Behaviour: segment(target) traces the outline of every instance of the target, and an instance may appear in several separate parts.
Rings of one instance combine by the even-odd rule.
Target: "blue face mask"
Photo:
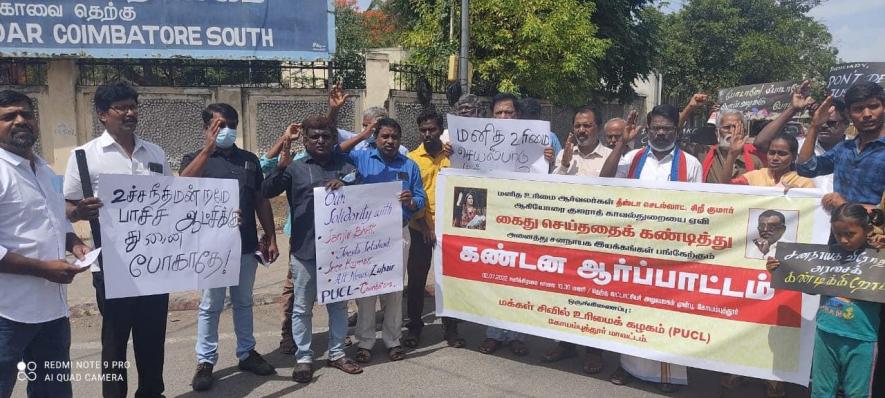
[[[225,127],[219,131],[216,140],[216,145],[219,147],[224,149],[229,148],[235,143],[237,133],[235,129]]]

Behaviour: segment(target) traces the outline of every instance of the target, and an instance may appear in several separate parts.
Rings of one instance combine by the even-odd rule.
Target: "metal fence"
[[[425,78],[430,84],[431,88],[434,93],[445,93],[448,85],[446,69],[437,67],[427,67],[410,64],[404,64],[390,63],[390,70],[394,76],[394,89],[402,91],[417,91],[417,85],[420,78]]]
[[[143,87],[159,86],[170,87],[258,87],[281,88],[328,88],[331,82],[342,80],[346,88],[356,89],[365,87],[365,68],[357,63],[338,64],[333,62],[229,61],[203,60],[156,60],[150,59],[136,60],[104,60],[82,59],[78,61],[80,86],[96,86],[113,80],[126,80]]]
[[[6,59],[0,59],[0,85],[31,86],[42,86],[47,84],[47,77],[48,63],[46,60],[34,59],[26,59],[8,58]]]

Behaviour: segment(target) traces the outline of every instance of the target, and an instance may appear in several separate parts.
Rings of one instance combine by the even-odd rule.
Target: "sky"
[[[833,37],[833,44],[839,51],[838,56],[846,62],[885,62],[885,0],[825,0],[822,4],[811,11],[810,15],[827,26]],[[669,4],[664,11],[672,11],[677,10],[688,0],[669,0]],[[358,0],[359,5],[363,10],[370,4],[371,0]]]

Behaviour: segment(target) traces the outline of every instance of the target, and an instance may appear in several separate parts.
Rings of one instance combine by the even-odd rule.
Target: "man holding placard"
[[[367,183],[402,181],[403,190],[397,195],[402,205],[403,223],[403,263],[408,264],[410,236],[407,224],[414,213],[424,208],[427,200],[418,165],[412,160],[398,152],[402,131],[398,122],[389,118],[382,118],[376,122],[374,128],[367,128],[357,136],[341,144],[340,149],[350,157]],[[358,313],[356,336],[360,342],[356,357],[357,362],[367,363],[371,361],[371,352],[376,339],[376,328],[375,315],[376,301],[380,300],[383,313],[382,340],[387,348],[389,360],[395,361],[404,359],[405,353],[400,345],[402,322],[402,292],[392,292],[376,296],[366,297],[357,299]],[[353,147],[374,132],[376,147],[365,150],[351,151]]]
[[[70,368],[66,367],[46,367],[47,363],[69,363],[71,336],[66,285],[71,283],[75,275],[88,269],[65,261],[65,251],[69,251],[81,260],[90,249],[76,236],[64,213],[64,200],[52,182],[55,175],[44,160],[33,152],[33,147],[39,138],[38,124],[31,99],[20,92],[5,90],[0,92],[0,212],[4,215],[0,220],[0,325],[0,397],[10,397],[18,375],[26,376],[29,396],[71,398]]]
[[[183,156],[180,176],[190,177],[236,179],[239,183],[241,220],[239,227],[241,239],[241,253],[238,285],[230,287],[234,326],[237,342],[236,354],[239,361],[238,368],[262,376],[275,374],[275,369],[254,350],[256,342],[253,332],[252,293],[258,262],[255,254],[259,247],[257,235],[256,213],[264,231],[262,250],[264,261],[273,262],[278,255],[272,211],[270,202],[259,192],[263,177],[257,156],[239,148],[235,145],[238,114],[232,106],[222,103],[211,104],[202,112],[205,140],[202,150]],[[213,368],[218,359],[218,322],[223,309],[227,287],[219,287],[204,290],[198,313],[196,350],[198,366],[191,385],[196,392],[211,389]]]
[[[290,258],[294,285],[293,298],[292,325],[293,337],[297,350],[295,355],[297,363],[292,376],[297,383],[308,383],[313,380],[312,321],[312,309],[317,297],[316,241],[314,219],[314,188],[338,189],[345,184],[355,184],[360,182],[361,178],[354,165],[349,163],[345,157],[332,151],[337,136],[334,125],[327,117],[311,116],[304,120],[300,127],[306,155],[293,163],[290,151],[282,151],[279,163],[261,184],[262,194],[269,199],[285,191],[289,202],[292,231],[290,239]],[[329,315],[329,348],[328,365],[350,374],[362,373],[362,368],[347,357],[344,351],[347,332],[347,313],[346,300],[325,305]]]
[[[93,279],[99,309],[102,315],[102,389],[104,397],[127,397],[127,345],[131,333],[139,376],[136,396],[161,397],[165,388],[163,380],[164,348],[169,295],[165,294],[110,299],[106,298],[103,272],[94,272]],[[164,150],[157,145],[139,138],[135,133],[138,122],[138,93],[126,83],[118,82],[97,87],[95,94],[95,108],[99,119],[105,127],[103,134],[78,148],[84,151],[89,170],[89,175],[94,192],[98,192],[99,174],[150,175],[171,175]],[[98,219],[98,209],[103,205],[98,198],[84,198],[83,187],[74,151],[68,161],[64,182],[64,197],[68,201],[66,212],[70,222]],[[123,264],[104,264],[113,267],[119,267]]]

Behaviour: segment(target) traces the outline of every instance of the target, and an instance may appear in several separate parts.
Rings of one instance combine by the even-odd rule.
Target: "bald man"
[[[604,126],[604,134],[605,136],[604,145],[609,148],[614,148],[620,136],[623,135],[626,125],[626,121],[621,118],[614,118],[607,121]]]

